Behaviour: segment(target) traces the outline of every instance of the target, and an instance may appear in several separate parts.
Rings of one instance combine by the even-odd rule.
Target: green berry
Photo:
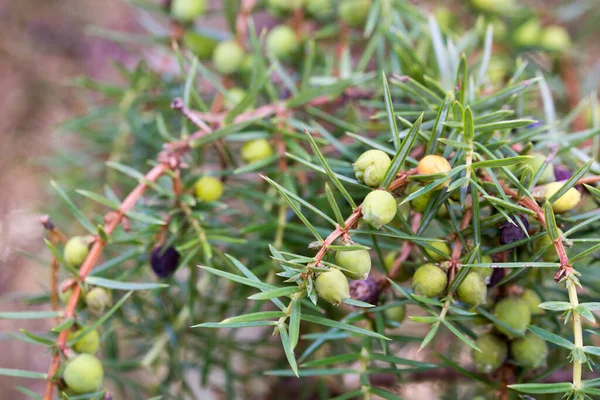
[[[299,8],[303,6],[304,0],[268,0],[266,5],[267,11],[271,14],[276,17],[282,17],[287,15],[291,13],[295,8]]]
[[[494,18],[492,21],[494,39],[501,40],[505,39],[508,31],[508,29],[505,23],[500,19]]]
[[[399,323],[403,321],[405,317],[406,313],[406,308],[404,305],[401,305],[389,308],[388,308],[384,310],[384,315],[387,320],[397,322]]]
[[[266,43],[267,52],[275,57],[275,58],[285,60],[289,59],[296,54],[300,47],[300,45],[296,34],[292,28],[286,25],[279,25],[272,29],[267,36]]]
[[[522,300],[527,303],[529,308],[531,316],[540,315],[544,313],[543,308],[539,308],[539,306],[542,302],[542,301],[538,294],[534,290],[530,289],[526,289],[521,296]]]
[[[112,305],[112,296],[111,292],[107,289],[101,287],[97,287],[90,290],[85,296],[85,302],[87,306],[88,310],[95,314],[102,314],[106,309]]]
[[[518,174],[521,174],[521,171],[525,168],[530,167],[533,174],[536,174],[543,166],[546,160],[546,155],[539,153],[532,153],[528,155],[532,157],[527,162],[523,163],[517,171]],[[544,184],[555,181],[554,169],[552,165],[547,164],[538,181],[538,182]]]
[[[549,245],[549,246],[544,252],[541,257],[543,261],[549,262],[553,262],[558,259],[558,255],[553,244],[553,242],[547,232],[546,234],[542,236],[534,241],[534,251],[536,252]],[[563,233],[561,229],[558,229],[559,237],[563,237]]]
[[[101,363],[95,356],[88,354],[80,354],[68,362],[63,372],[63,378],[67,386],[73,391],[79,394],[94,392],[102,388],[104,375],[104,371]]]
[[[183,41],[184,46],[200,59],[203,60],[210,59],[215,49],[218,42],[214,39],[197,33],[189,30],[184,34]]]
[[[578,190],[572,187],[551,205],[554,213],[563,213],[571,210],[577,206],[581,199],[581,194]],[[544,192],[544,197],[548,199],[560,190],[564,183],[557,182],[553,182],[546,185]]]
[[[223,185],[219,179],[212,177],[208,176],[204,176],[198,180],[195,184],[194,188],[196,197],[201,201],[210,202],[218,200],[224,192]]]
[[[436,7],[433,14],[440,27],[443,31],[450,29],[453,23],[454,17],[453,13],[446,7],[440,6],[441,7]]]
[[[69,239],[65,245],[63,255],[66,262],[75,267],[80,267],[86,258],[89,253],[89,241],[87,237],[83,236],[75,236]]]
[[[309,14],[313,17],[319,19],[323,19],[327,18],[332,15],[333,11],[333,7],[332,0],[306,0],[306,8]]]
[[[83,336],[77,340],[77,342],[73,345],[73,349],[79,353],[95,354],[98,350],[100,345],[100,337],[98,331],[94,329]],[[85,330],[85,327],[73,332],[68,333],[68,341],[72,340]]]
[[[259,161],[269,157],[273,154],[273,150],[269,142],[266,139],[262,138],[260,139],[255,139],[245,143],[241,149],[241,157],[246,163],[250,163]]]
[[[516,4],[514,0],[472,0],[472,5],[482,11],[497,14],[502,14],[509,13],[512,9],[516,8]]]
[[[495,85],[499,85],[503,83],[507,76],[510,66],[508,62],[505,59],[497,57],[491,57],[488,68],[487,73],[490,83]]]
[[[490,333],[488,333],[478,337],[475,342],[476,346],[482,351],[472,350],[472,355],[475,366],[478,371],[482,373],[489,374],[501,366],[506,359],[508,352],[508,347],[505,341],[501,339],[501,338]]]
[[[448,282],[446,273],[440,268],[432,264],[424,264],[415,271],[413,278],[413,282],[412,286],[416,293],[432,298],[441,295],[446,290],[447,282]]]
[[[475,272],[476,272],[483,278],[486,283],[488,283],[490,278],[493,273],[493,268],[489,267],[478,267],[470,269]],[[490,255],[485,255],[481,257],[481,264],[489,264],[489,265],[493,264],[493,261]]]
[[[234,87],[230,89],[229,89],[225,98],[225,104],[228,109],[232,109],[243,100],[247,93],[244,89],[238,87]]]
[[[344,269],[342,271],[349,279],[362,280],[367,278],[371,269],[371,258],[369,252],[363,248],[358,250],[344,251],[337,251],[335,257],[335,261],[337,265]]]
[[[487,294],[487,287],[483,278],[478,273],[473,271],[474,272],[469,272],[463,281],[457,288],[457,293],[460,300],[469,305],[475,307],[481,304],[485,303]]]
[[[63,304],[67,305],[72,295],[73,289],[72,281],[64,280],[59,286],[58,294],[59,298]],[[85,304],[83,298],[85,296],[85,292],[82,287],[79,295],[77,307],[83,306]],[[69,285],[68,289],[64,289]]]
[[[526,22],[520,26],[515,30],[513,35],[513,39],[516,45],[522,47],[533,47],[538,45],[540,40],[541,32],[541,26],[538,20],[533,19]]]
[[[427,175],[443,173],[447,174],[451,170],[451,166],[447,160],[443,157],[435,155],[427,155],[420,160],[417,166],[417,173],[420,175]],[[440,185],[435,189],[441,189],[449,185],[449,180],[447,180]]]
[[[255,59],[255,55],[253,54],[245,54],[242,59],[242,61],[240,65],[239,72],[245,76],[250,77],[254,68]]]
[[[541,338],[529,331],[525,336],[513,340],[510,344],[510,349],[512,358],[518,365],[531,368],[536,368],[545,365],[548,353],[548,347],[546,342]]]
[[[338,11],[340,18],[348,25],[352,27],[359,27],[365,23],[370,10],[372,4],[372,0],[342,0],[339,4]]]
[[[423,213],[425,210],[434,192],[430,191],[410,201],[410,205],[413,210],[419,213]],[[420,184],[410,184],[408,190],[410,195],[411,194],[423,188]]]
[[[171,15],[177,20],[184,23],[191,22],[204,13],[206,6],[206,0],[173,0],[171,6]]]
[[[395,281],[400,282],[404,282],[411,278],[414,272],[414,269],[405,264],[400,267],[399,272],[394,279]],[[384,258],[384,265],[385,269],[388,273],[392,271],[393,265],[398,255],[398,252],[389,252]]]
[[[427,242],[430,246],[436,249],[440,252],[446,255],[445,256],[427,248],[425,248],[425,253],[429,259],[435,262],[440,262],[445,260],[451,255],[451,251],[448,245],[444,242],[431,241]]]
[[[349,286],[347,278],[339,269],[332,268],[327,271],[319,274],[315,281],[315,287],[319,296],[324,300],[338,306],[342,302],[350,297],[349,292]]]
[[[392,221],[396,214],[397,207],[396,202],[392,194],[383,190],[376,190],[369,193],[364,199],[362,207],[363,219],[372,226],[378,229]]]
[[[515,331],[520,335],[524,334],[531,320],[531,315],[529,305],[524,301],[518,298],[509,297],[501,300],[494,306],[494,314],[497,319],[504,324]],[[501,332],[510,338],[516,336],[509,332],[506,328],[499,324],[496,324],[496,328]]]
[[[237,42],[232,40],[233,41],[223,41],[217,44],[212,57],[214,67],[220,74],[227,75],[235,73],[239,70],[244,57],[244,50]]]
[[[370,187],[378,187],[382,181],[386,172],[391,164],[391,158],[383,151],[373,149],[375,150],[369,150],[363,153],[356,161],[353,165],[354,173],[358,180]]]
[[[570,49],[572,45],[570,36],[567,30],[561,26],[556,25],[552,25],[543,29],[541,39],[541,46],[547,50],[553,52],[565,52]]]

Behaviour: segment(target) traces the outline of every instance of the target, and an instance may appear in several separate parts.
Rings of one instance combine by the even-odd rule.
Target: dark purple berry
[[[366,280],[355,280],[350,283],[350,294],[351,298],[371,304],[373,304],[378,300],[379,294],[379,289],[376,281],[371,278],[367,278]]]
[[[180,255],[174,247],[167,247],[166,249],[161,246],[156,246],[152,251],[150,258],[150,263],[153,270],[156,275],[161,278],[165,278],[173,274],[177,268],[180,256]]]
[[[569,169],[562,165],[558,164],[557,164],[555,165],[554,166],[554,173],[556,181],[565,181],[569,179],[573,176],[573,174]]]
[[[504,245],[518,241],[524,239],[527,235],[519,225],[515,225],[508,221],[507,221],[500,226],[500,243]],[[526,217],[522,215],[519,215],[524,227],[528,230],[529,228],[529,223]]]

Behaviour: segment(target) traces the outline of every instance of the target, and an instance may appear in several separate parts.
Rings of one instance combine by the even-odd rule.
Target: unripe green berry
[[[304,3],[304,0],[268,0],[266,7],[269,13],[276,17],[282,17],[292,12],[296,8],[302,7]]]
[[[335,261],[337,265],[344,269],[342,271],[349,279],[362,280],[367,278],[371,269],[371,258],[368,250],[360,249],[361,250],[341,251],[337,251],[335,257]]]
[[[541,33],[541,25],[537,19],[533,19],[526,22],[520,26],[515,30],[513,35],[513,39],[516,45],[522,47],[533,47],[539,44]]]
[[[536,368],[545,365],[548,353],[548,347],[546,342],[541,338],[529,331],[525,336],[513,340],[510,344],[510,349],[512,358],[518,365],[531,368]]]
[[[500,367],[506,359],[508,352],[508,347],[505,341],[499,337],[489,333],[480,336],[476,339],[475,344],[482,351],[472,350],[472,355],[475,366],[478,371],[482,373],[488,374]]]
[[[212,177],[208,176],[204,176],[198,180],[195,184],[194,188],[196,197],[201,201],[210,202],[218,200],[221,196],[223,192],[223,185],[219,179]]]
[[[397,322],[399,323],[403,321],[405,317],[406,313],[406,308],[404,305],[401,305],[389,308],[388,308],[384,310],[384,314],[387,320]]]
[[[370,10],[372,4],[372,0],[342,0],[339,4],[338,11],[340,18],[348,25],[354,27],[359,27],[364,24],[366,20]]]
[[[442,173],[447,173],[451,170],[451,166],[447,160],[443,157],[435,155],[427,155],[420,160],[417,166],[417,173],[420,175],[428,175]],[[441,189],[449,185],[449,180],[447,180],[440,185],[436,188]]]
[[[423,213],[425,210],[433,194],[433,191],[430,191],[410,201],[410,205],[413,210],[419,213]],[[411,184],[408,189],[410,195],[423,187],[418,184]]]
[[[554,213],[563,213],[571,210],[577,206],[581,199],[581,194],[578,190],[572,187],[551,205]],[[544,196],[547,200],[553,195],[559,191],[564,184],[559,182],[554,182],[546,185],[544,191]]]
[[[338,305],[342,302],[350,297],[349,292],[349,285],[346,276],[339,270],[331,267],[328,271],[320,273],[315,281],[315,286],[317,293],[322,299],[335,305]]]
[[[414,272],[414,268],[411,267],[405,264],[400,267],[399,273],[393,278],[397,282],[404,282],[411,278]],[[383,262],[385,269],[388,273],[392,271],[393,265],[395,261],[398,256],[398,252],[390,252],[385,255]]]
[[[488,283],[489,279],[493,273],[493,269],[490,267],[477,267],[470,269],[473,271],[478,273],[484,280],[484,282]],[[490,255],[485,255],[481,257],[481,264],[487,264],[492,265],[493,261]]]
[[[75,392],[79,394],[95,392],[102,388],[104,375],[104,371],[101,363],[95,356],[88,354],[80,354],[68,362],[63,372],[63,378],[68,387]]]
[[[83,336],[77,340],[77,342],[73,345],[73,349],[79,353],[95,354],[98,350],[100,345],[100,337],[98,331],[94,329]],[[68,338],[69,341],[76,337],[86,329],[82,328],[76,331],[70,332],[69,331]]]
[[[67,305],[72,295],[73,289],[72,281],[64,280],[59,286],[58,294],[59,298],[63,304]],[[77,306],[79,307],[85,304],[83,299],[85,295],[84,289],[82,288],[79,296]],[[66,288],[68,284],[70,287]]]
[[[509,12],[516,7],[515,0],[472,0],[472,5],[482,11],[497,14],[503,14]]]
[[[448,245],[444,242],[431,241],[427,243],[442,253],[446,255],[446,257],[432,250],[425,248],[425,253],[429,259],[435,262],[440,262],[445,260],[451,255],[451,251]]]
[[[220,73],[224,75],[232,74],[238,71],[244,58],[244,49],[235,41],[221,41],[216,47],[213,53],[212,60],[213,60],[214,68]]]
[[[497,85],[504,83],[511,65],[504,59],[499,57],[491,57],[488,68],[487,73],[490,83]]]
[[[506,25],[501,19],[495,18],[494,18],[492,22],[494,38],[497,38],[498,40],[502,40],[506,38],[506,35],[508,31],[508,29]]]
[[[272,29],[267,36],[266,43],[267,51],[275,57],[275,58],[284,60],[289,59],[299,50],[299,42],[293,29],[286,25],[279,25]]]
[[[447,283],[448,281],[446,273],[441,269],[433,264],[425,264],[417,269],[413,277],[413,282],[412,286],[416,293],[432,298],[441,295],[446,289]]]
[[[230,89],[229,89],[225,98],[225,104],[228,109],[232,109],[243,100],[247,93],[244,89],[238,87],[234,87]]]
[[[572,44],[570,36],[568,32],[564,27],[556,25],[552,25],[543,29],[541,39],[541,46],[547,50],[553,52],[563,52],[568,51]]]
[[[206,0],[173,0],[171,4],[171,15],[177,20],[181,22],[190,22],[192,21],[204,13],[206,6]]]
[[[540,153],[533,153],[529,154],[532,157],[517,170],[520,171],[529,166],[535,175],[539,169],[541,169],[545,162],[547,157]],[[548,164],[537,182],[544,184],[555,181],[554,169],[552,165]]]
[[[520,335],[524,334],[531,320],[531,315],[528,304],[524,301],[518,298],[509,297],[501,300],[494,306],[494,314],[497,319],[520,334]],[[515,336],[499,324],[496,324],[496,328],[501,332],[510,338]]]
[[[98,315],[103,313],[106,309],[112,305],[112,295],[109,289],[99,287],[95,287],[88,292],[85,296],[85,302],[89,311],[93,313]]]
[[[544,310],[538,306],[542,303],[542,301],[538,294],[534,290],[530,289],[526,289],[521,296],[521,300],[523,300],[528,305],[530,312],[532,316],[544,314]]]
[[[214,39],[210,37],[199,34],[189,30],[184,34],[183,41],[184,46],[200,59],[203,60],[210,59],[218,42]]]
[[[89,241],[87,237],[83,236],[75,236],[69,239],[65,245],[63,255],[66,262],[75,267],[80,267],[86,258],[89,253]]]
[[[392,194],[383,190],[376,190],[369,193],[364,199],[362,207],[363,219],[372,226],[378,229],[392,221],[396,214],[397,207],[396,206],[396,202]]]
[[[483,278],[476,272],[469,272],[463,281],[457,288],[457,293],[460,300],[469,305],[475,307],[481,304],[485,303],[487,294],[487,287]]]
[[[355,175],[359,181],[363,182],[370,187],[378,187],[382,181],[386,172],[391,164],[391,159],[386,153],[380,150],[373,149],[365,152],[359,157],[353,165],[353,168]]]
[[[273,149],[269,142],[266,139],[262,138],[260,139],[255,139],[245,143],[241,149],[241,157],[246,163],[250,163],[259,161],[269,157],[273,154]]]
[[[324,19],[332,15],[333,7],[332,0],[307,0],[306,4],[306,8],[309,14],[313,17],[319,19]]]

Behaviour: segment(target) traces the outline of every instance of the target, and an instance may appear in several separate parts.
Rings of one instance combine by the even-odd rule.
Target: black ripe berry
[[[508,221],[507,221],[500,226],[500,243],[504,245],[518,241],[523,239],[526,237],[526,233],[523,230],[518,224],[516,225]],[[529,229],[529,223],[526,217],[522,215],[518,215],[526,229]]]
[[[371,304],[375,304],[377,302],[379,295],[379,291],[377,283],[373,278],[368,278],[364,280],[355,280],[350,283],[350,296],[355,299]]]
[[[554,170],[555,180],[558,181],[565,181],[571,178],[573,174],[568,168],[562,165],[558,164],[554,166]]]
[[[169,276],[173,274],[177,268],[180,256],[178,252],[174,247],[170,247],[164,248],[161,246],[156,246],[152,251],[150,259],[150,263],[153,270],[155,274],[159,277],[164,278]]]

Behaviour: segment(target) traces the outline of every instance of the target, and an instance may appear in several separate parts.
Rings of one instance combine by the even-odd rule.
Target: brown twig
[[[457,232],[455,240],[455,243],[451,257],[450,267],[449,274],[449,284],[451,284],[455,277],[456,273],[460,267],[460,258],[463,248],[463,244]],[[466,208],[461,222],[460,229],[465,230],[469,225],[471,221],[472,217],[472,210],[470,206]]]
[[[52,310],[57,311],[59,308],[58,283],[58,270],[59,264],[58,259],[53,255],[51,261],[50,288],[50,297]],[[56,247],[58,243],[64,243],[66,239],[65,235],[57,228],[48,215],[40,216],[40,222],[49,233],[49,239],[51,244]]]

